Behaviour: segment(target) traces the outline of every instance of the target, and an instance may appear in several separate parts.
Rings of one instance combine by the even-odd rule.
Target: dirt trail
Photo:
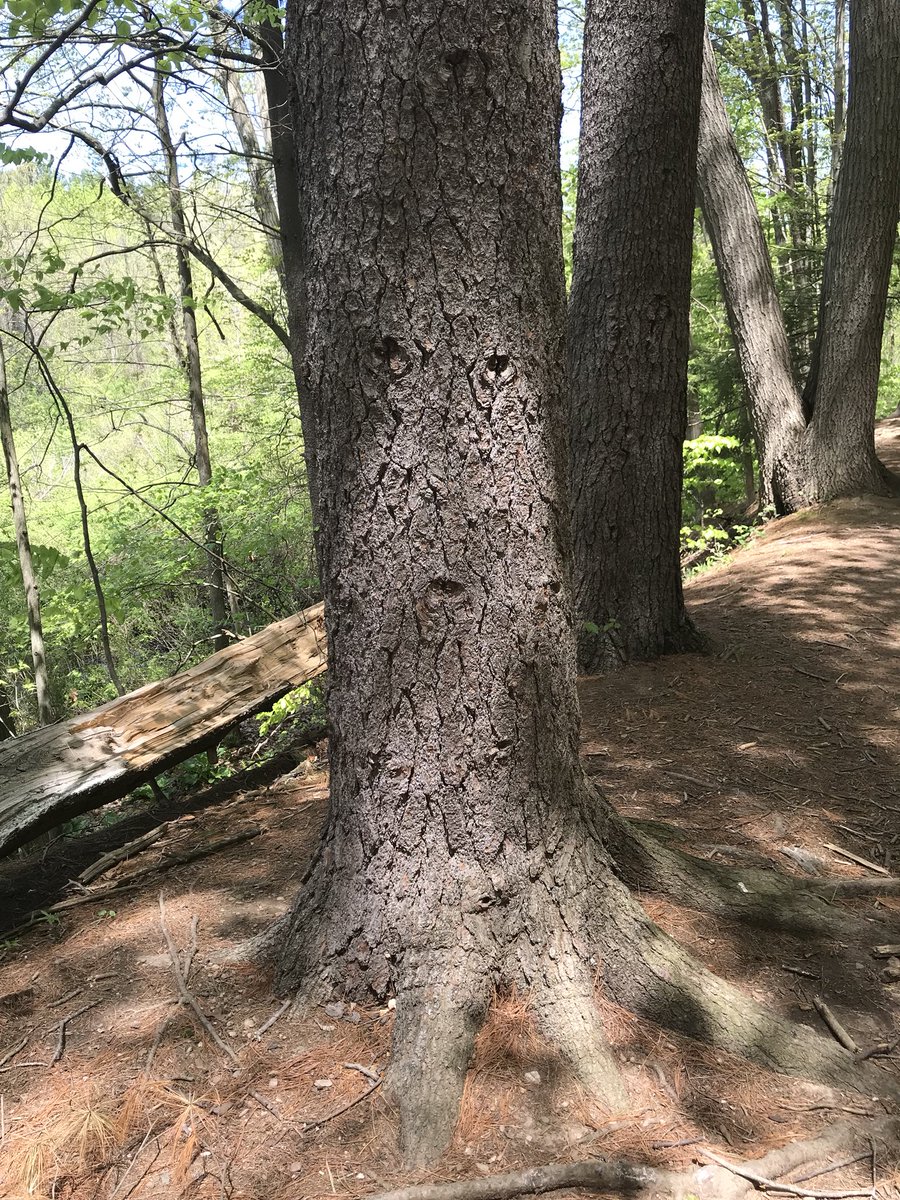
[[[285,1013],[257,1040],[256,1031],[280,1009],[265,972],[229,959],[229,951],[285,908],[315,842],[326,802],[327,778],[316,763],[207,808],[175,811],[164,840],[137,858],[136,867],[259,823],[265,831],[251,842],[140,882],[133,890],[85,904],[0,950],[0,1195],[35,1194],[68,1197],[223,1196],[244,1200],[367,1195],[399,1179],[390,1109],[354,1064],[377,1072],[385,1065],[392,1012],[322,1011],[307,1019]],[[871,499],[849,501],[772,524],[756,541],[687,584],[688,607],[714,643],[712,654],[683,656],[582,683],[586,765],[626,814],[676,825],[683,845],[734,864],[765,863],[802,876],[794,851],[824,875],[872,876],[827,848],[829,842],[900,874],[900,736],[897,681],[900,662],[900,504]],[[681,1168],[690,1161],[695,1138],[738,1158],[802,1135],[835,1117],[834,1106],[867,1107],[808,1084],[776,1078],[610,1010],[607,1019],[635,1101],[628,1118],[612,1123],[576,1093],[530,1030],[525,1003],[505,997],[481,1037],[457,1138],[440,1169],[442,1179],[499,1171],[553,1159],[616,1154]],[[820,945],[759,933],[648,897],[652,914],[714,968],[782,1011],[815,1024],[812,995],[821,993],[861,1044],[869,1045],[897,1027],[900,985],[885,985],[868,945]],[[4,929],[21,916],[10,895],[28,880],[28,907],[48,906],[89,857],[140,831],[135,825],[73,848],[64,843],[2,867],[0,889]],[[171,937],[184,952],[197,917],[197,946],[189,976],[189,989],[236,1062],[174,1000],[178,993],[160,922],[160,890]],[[854,901],[859,913],[900,924],[900,902]],[[900,469],[900,420],[881,425],[882,454]],[[868,1175],[865,1163],[824,1181],[829,1188]],[[363,1101],[317,1128],[303,1130],[359,1096]],[[101,883],[126,875],[130,865],[115,868]],[[58,1023],[74,1013],[63,1039]]]

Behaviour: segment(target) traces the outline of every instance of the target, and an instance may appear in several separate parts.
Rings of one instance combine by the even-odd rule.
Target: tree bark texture
[[[716,262],[734,344],[741,370],[760,463],[762,501],[783,514],[805,506],[801,453],[806,424],[795,379],[785,325],[762,225],[740,153],[731,129],[719,80],[714,51],[708,33],[704,40],[702,97],[697,172],[699,199]]]
[[[436,1157],[451,1134],[476,1033],[495,988],[510,984],[528,993],[536,1021],[592,1093],[615,1109],[628,1101],[594,1004],[595,979],[624,1004],[777,1067],[848,1079],[852,1058],[845,1050],[766,1014],[741,993],[711,976],[651,923],[615,873],[606,840],[612,813],[589,785],[580,767],[565,473],[564,306],[558,143],[560,85],[555,6],[550,0],[421,0],[389,6],[378,0],[299,0],[289,14],[287,48],[306,232],[303,283],[305,374],[319,417],[320,552],[329,644],[330,812],[320,845],[291,909],[268,940],[279,950],[279,987],[309,1003],[340,995],[364,1001],[396,994],[397,1014],[389,1079],[400,1112],[401,1146],[412,1163]]]
[[[682,446],[686,428],[690,285],[703,19],[701,0],[590,0],[586,12],[578,193],[569,317],[569,387],[572,501],[580,664],[588,672],[697,646],[697,638],[684,612],[679,555]]]
[[[211,483],[212,473],[202,380],[202,370],[191,264],[185,245],[188,235],[178,168],[176,148],[172,139],[165,104],[163,77],[158,71],[153,78],[153,96],[155,121],[165,161],[171,220],[177,237],[175,252],[179,281],[185,356],[190,408],[194,435],[194,456],[200,484],[205,487]],[[218,651],[228,644],[226,604],[223,570],[223,550],[219,518],[216,510],[210,506],[204,513],[204,543],[206,555],[205,567],[208,602],[214,628],[213,645]]]
[[[13,516],[14,534],[25,596],[38,719],[41,725],[49,724],[54,717],[42,624],[38,581],[34,566],[10,411],[4,348],[0,340],[0,443],[3,451]],[[0,723],[6,728],[12,727],[8,703],[3,695],[0,699]]]
[[[812,411],[807,450],[810,494],[812,499],[827,500],[860,492],[888,492],[885,474],[874,453],[874,425],[886,305],[900,206],[900,9],[895,0],[858,0],[851,6],[849,94],[846,133],[828,231],[818,332],[806,393],[807,408]]]

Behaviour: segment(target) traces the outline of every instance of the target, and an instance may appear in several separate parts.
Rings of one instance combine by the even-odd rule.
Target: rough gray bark
[[[731,129],[718,76],[714,50],[707,33],[704,43],[702,96],[697,171],[699,199],[716,262],[734,344],[739,361],[760,464],[762,499],[779,513],[792,512],[806,504],[801,456],[806,424],[795,379],[785,325],[762,225],[742,160]]]
[[[39,588],[33,560],[10,411],[4,348],[0,338],[0,443],[3,451],[13,516],[14,535],[25,597],[38,719],[41,726],[53,722],[54,716],[42,625]],[[5,706],[6,719],[0,710],[0,724],[7,728],[7,720],[11,721],[7,702]],[[5,696],[0,698],[1,707]]]
[[[165,103],[163,74],[154,71],[152,90],[155,122],[164,157],[171,219],[177,238],[175,252],[179,281],[185,358],[190,407],[194,437],[194,458],[201,487],[210,485],[212,474],[202,381],[202,370],[191,265],[188,252],[185,247],[188,237],[175,146],[171,135]],[[204,513],[205,566],[208,602],[214,628],[213,645],[218,651],[228,644],[226,601],[223,571],[223,551],[218,513],[211,506]]]
[[[828,231],[819,325],[805,399],[811,414],[807,450],[810,496],[819,501],[862,492],[884,493],[891,489],[874,449],[874,425],[886,304],[900,209],[900,9],[895,0],[858,0],[851,8],[849,94],[846,133]]]
[[[573,276],[569,304],[569,387],[571,480],[580,666],[591,672],[696,646],[700,642],[684,611],[679,555],[682,449],[686,427],[690,284],[703,17],[702,0],[668,0],[648,6],[643,0],[591,0],[586,11]]]
[[[558,142],[560,84],[555,5],[548,0],[428,0],[386,7],[378,0],[297,0],[287,33],[307,237],[303,273],[305,372],[318,404],[322,575],[329,640],[331,803],[323,838],[291,910],[276,928],[280,988],[309,1003],[341,995],[365,1001],[396,993],[397,1015],[389,1080],[400,1110],[402,1147],[413,1163],[435,1157],[451,1135],[474,1038],[495,987],[511,983],[530,995],[535,1018],[592,1093],[617,1108],[627,1101],[593,1001],[596,976],[610,995],[639,1011],[775,1066],[846,1083],[859,1078],[850,1054],[807,1029],[782,1022],[709,973],[652,924],[616,875],[606,841],[610,810],[591,788],[579,764],[567,514],[563,353],[564,304]]]

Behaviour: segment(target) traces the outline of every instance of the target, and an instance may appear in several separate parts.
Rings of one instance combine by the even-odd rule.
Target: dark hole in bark
[[[401,378],[408,373],[411,368],[411,360],[409,355],[397,339],[390,336],[384,336],[381,341],[381,345],[375,347],[374,353],[376,357],[386,364],[391,375],[395,378]]]
[[[499,387],[512,381],[517,375],[515,366],[508,355],[498,353],[494,353],[487,356],[482,373],[482,378],[484,382],[493,387]]]
[[[458,581],[447,579],[434,579],[429,585],[429,590],[433,593],[450,597],[462,595],[465,591],[465,585]]]

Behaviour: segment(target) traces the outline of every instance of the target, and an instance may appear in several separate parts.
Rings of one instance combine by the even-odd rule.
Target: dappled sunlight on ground
[[[104,851],[169,818],[162,841],[101,877],[100,885],[242,829],[262,828],[249,840],[40,922],[0,952],[0,1194],[120,1199],[150,1196],[231,1197],[244,1200],[367,1195],[401,1179],[393,1109],[377,1084],[389,1053],[392,1010],[323,1009],[304,1015],[282,1010],[268,973],[233,952],[287,908],[318,837],[327,804],[327,775],[317,761],[300,773],[225,789],[72,842],[54,841],[4,865],[0,886],[4,929],[69,894],[68,880]],[[735,865],[773,865],[793,875],[874,877],[875,872],[829,850],[832,845],[900,874],[900,792],[897,669],[900,664],[900,506],[890,500],[849,501],[773,524],[749,547],[688,583],[688,607],[715,647],[709,656],[683,656],[582,682],[583,750],[588,772],[627,815],[666,823],[692,853]],[[530,1024],[527,996],[503,995],[479,1037],[455,1141],[432,1178],[456,1178],[597,1153],[685,1167],[699,1141],[740,1157],[803,1135],[844,1111],[870,1111],[871,1099],[776,1076],[657,1029],[598,998],[633,1101],[632,1111],[611,1118],[579,1091]],[[647,896],[649,914],[711,967],[778,1011],[822,1028],[811,999],[821,994],[862,1046],[875,1044],[897,1026],[899,985],[884,985],[869,943],[843,945],[764,932]],[[180,1003],[163,921],[188,975],[188,989],[210,1028]],[[898,899],[852,901],[858,915],[900,925]],[[869,1176],[864,1165],[827,1178],[829,1188]]]

